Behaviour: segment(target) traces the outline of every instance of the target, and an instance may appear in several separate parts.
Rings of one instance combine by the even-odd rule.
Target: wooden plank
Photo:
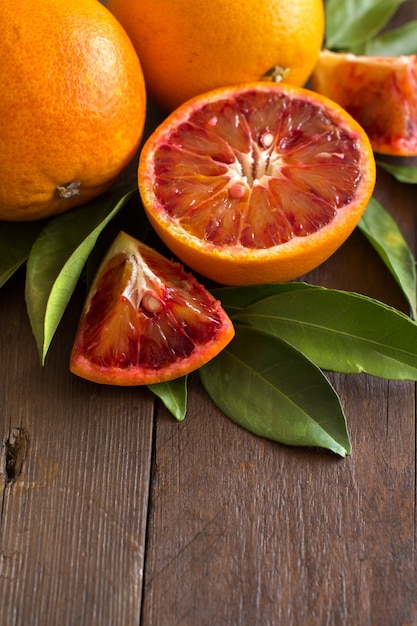
[[[273,626],[280,624],[292,626],[346,626],[354,623],[363,626],[417,626],[416,511],[416,384],[405,381],[384,381],[365,375],[348,376],[327,374],[342,399],[353,444],[353,454],[344,461],[320,450],[294,449],[257,438],[234,425],[209,403],[196,375],[192,379],[188,415],[182,424],[176,424],[162,408],[157,419],[154,481],[152,485],[142,625],[221,626]],[[345,245],[326,263],[306,277],[309,282],[366,294],[407,312],[407,305],[395,281],[363,236],[357,230]],[[398,184],[391,176],[379,171],[375,196],[395,218],[414,252],[416,247],[415,187]],[[417,3],[405,3],[401,8],[396,23],[417,17]]]
[[[153,399],[150,394],[136,389],[115,389],[88,383],[71,375],[68,370],[68,358],[79,311],[80,297],[70,309],[56,338],[44,368],[40,367],[23,302],[22,280],[5,286],[0,295],[0,314],[2,321],[0,396],[1,400],[0,433],[2,440],[1,476],[0,573],[0,622],[2,626],[42,626],[135,624],[139,622],[153,423]]]
[[[157,420],[156,472],[153,487],[145,585],[143,625],[250,625],[301,624],[338,626],[348,624],[414,625],[417,614],[415,555],[415,489],[414,387],[413,383],[376,381],[367,376],[346,377],[332,375],[333,383],[344,400],[355,453],[347,460],[339,460],[324,452],[288,448],[255,437],[238,428],[207,403],[204,392],[195,384],[190,401],[190,412],[183,424],[177,425],[163,412]]]
[[[45,368],[40,369],[23,302],[22,275],[0,290],[2,376],[0,380],[0,626],[113,626],[238,625],[343,626],[417,626],[416,569],[416,531],[415,384],[377,380],[367,376],[329,375],[343,402],[353,443],[353,455],[344,461],[327,452],[286,447],[253,436],[226,419],[209,400],[195,375],[191,377],[188,416],[179,424],[159,405],[154,433],[154,400],[146,390],[107,388],[80,381],[68,373],[68,357],[83,295],[78,292],[53,343]],[[406,305],[394,281],[360,233],[355,233],[335,256],[306,278],[311,282],[366,293],[406,311]],[[396,218],[414,251],[416,247],[415,189],[396,183],[387,175],[379,173],[377,196]],[[403,3],[399,17],[417,17],[417,3]]]

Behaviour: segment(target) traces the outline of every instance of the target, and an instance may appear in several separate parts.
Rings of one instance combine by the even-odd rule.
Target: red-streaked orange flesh
[[[103,260],[89,292],[80,321],[71,356],[70,369],[74,374],[97,383],[120,385],[138,385],[162,382],[183,376],[200,367],[217,355],[234,337],[233,325],[217,300],[191,275],[185,272],[179,264],[166,259],[157,252],[122,232],[118,236]]]
[[[375,162],[369,140],[361,127],[340,107],[322,96],[301,88],[264,82],[221,89],[199,96],[184,104],[167,118],[149,138],[141,154],[138,174],[140,193],[149,219],[162,240],[189,267],[218,282],[232,285],[287,281],[305,274],[325,260],[341,245],[354,229],[365,209],[375,184]]]
[[[320,53],[318,62],[312,77],[312,84],[314,89],[338,103],[344,108],[362,125],[368,136],[375,152],[397,156],[417,156],[417,55],[391,57],[369,56],[359,56],[349,53],[339,53],[325,50]]]

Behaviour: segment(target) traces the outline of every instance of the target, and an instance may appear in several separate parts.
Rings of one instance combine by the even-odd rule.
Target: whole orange
[[[107,6],[124,26],[135,46],[143,68],[148,94],[162,109],[171,110],[193,96],[208,90],[238,83],[257,81],[267,75],[280,75],[284,69],[286,82],[300,86],[306,82],[316,63],[323,39],[324,23],[323,0],[216,0],[108,0]]]
[[[88,201],[108,188],[137,152],[143,130],[146,104],[143,75],[137,55],[125,31],[110,12],[96,0],[23,0],[15,4],[6,0],[0,0],[0,22],[3,28],[0,43],[0,155],[0,220],[33,220],[60,213]]]

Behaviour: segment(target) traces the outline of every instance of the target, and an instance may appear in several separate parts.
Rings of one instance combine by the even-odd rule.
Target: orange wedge
[[[70,370],[78,376],[97,383],[117,385],[141,385],[168,381],[185,375],[199,368],[213,358],[230,342],[234,335],[233,325],[217,300],[191,275],[185,272],[179,264],[166,259],[162,255],[122,231],[116,238],[103,260],[91,285],[80,320],[70,359]]]
[[[324,51],[320,55],[318,63],[312,77],[312,87],[318,92],[334,100],[347,110],[365,128],[375,152],[399,156],[417,156],[417,55],[393,57],[362,56]]]

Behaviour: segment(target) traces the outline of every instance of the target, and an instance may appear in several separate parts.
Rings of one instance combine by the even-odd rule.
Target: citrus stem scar
[[[81,181],[74,180],[67,183],[65,183],[56,187],[57,194],[59,198],[63,199],[67,199],[80,194]]]
[[[291,68],[286,68],[276,65],[269,69],[261,78],[261,80],[266,81],[275,82],[273,83],[278,83],[287,78],[291,71]]]

